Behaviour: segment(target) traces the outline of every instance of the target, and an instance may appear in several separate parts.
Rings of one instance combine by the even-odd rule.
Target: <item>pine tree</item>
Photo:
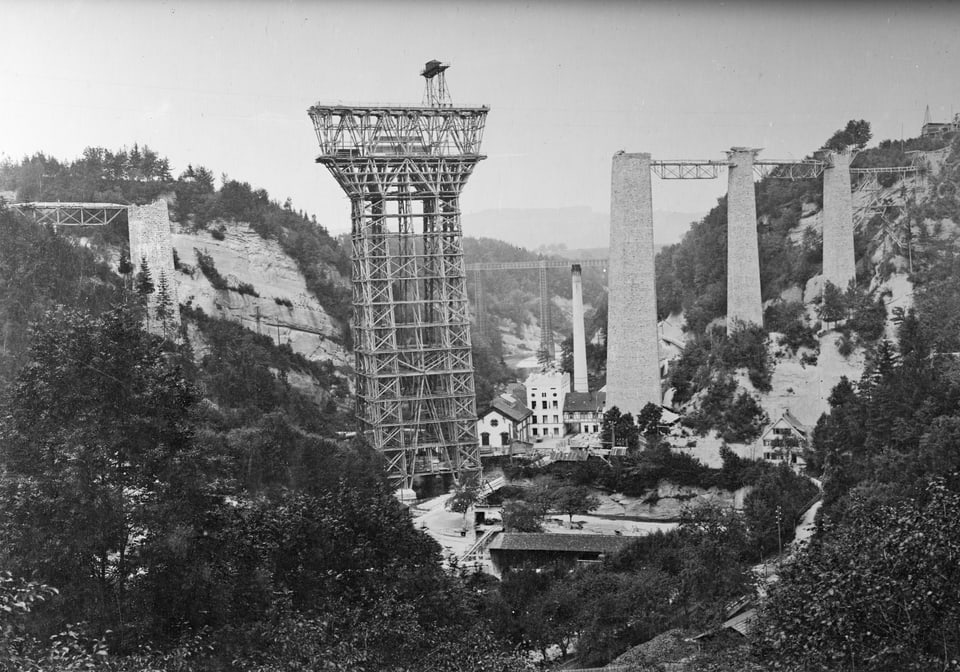
[[[162,326],[164,339],[168,336],[168,324],[173,315],[174,306],[170,294],[169,287],[165,273],[161,271],[159,276],[157,297],[157,301],[155,309],[155,316]]]
[[[138,294],[145,299],[150,294],[154,292],[155,288],[147,261],[145,257],[141,257],[140,268],[135,280],[135,288]]]

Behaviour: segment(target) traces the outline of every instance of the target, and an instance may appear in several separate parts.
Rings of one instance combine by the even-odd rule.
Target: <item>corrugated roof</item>
[[[520,422],[533,414],[531,410],[512,396],[506,397],[502,395],[493,399],[490,404],[490,408],[485,415],[491,410],[496,410],[506,417],[516,422]]]
[[[568,392],[565,397],[564,406],[564,412],[579,412],[602,411],[605,402],[606,392]]]
[[[492,550],[536,551],[614,553],[622,549],[631,542],[632,538],[611,535],[535,533],[502,533],[488,546]]]

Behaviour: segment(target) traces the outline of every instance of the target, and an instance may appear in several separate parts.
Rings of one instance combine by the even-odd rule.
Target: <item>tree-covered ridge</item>
[[[17,162],[7,161],[0,164],[0,190],[16,191],[19,201],[63,201],[108,202],[143,205],[160,197],[168,198],[173,219],[200,230],[214,224],[213,233],[232,222],[247,222],[262,237],[277,240],[286,254],[295,260],[310,290],[329,313],[345,327],[351,314],[351,296],[349,288],[349,258],[339,244],[315,218],[294,210],[289,199],[283,204],[272,200],[266,190],[253,188],[250,184],[221,176],[221,187],[217,190],[213,173],[205,167],[189,165],[178,177],[173,178],[168,160],[149,148],[136,145],[114,152],[97,146],[85,149],[80,159],[65,163],[40,153]],[[115,226],[113,231],[104,232],[110,242],[119,243],[126,238]],[[118,222],[120,228],[126,224],[124,215]]]

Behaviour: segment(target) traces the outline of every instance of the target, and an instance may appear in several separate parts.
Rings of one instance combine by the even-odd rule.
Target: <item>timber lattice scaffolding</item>
[[[460,216],[459,195],[477,162],[488,107],[328,105],[318,104],[308,110],[321,148],[316,161],[326,166],[352,201],[352,270],[357,401],[356,411],[360,429],[371,445],[385,456],[387,472],[397,486],[411,489],[415,476],[450,473],[457,479],[480,470],[473,365]]]

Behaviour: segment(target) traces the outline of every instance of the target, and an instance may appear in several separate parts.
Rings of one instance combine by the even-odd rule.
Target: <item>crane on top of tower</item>
[[[451,65],[434,59],[427,62],[420,74],[425,78],[425,87],[423,101],[423,106],[440,107],[452,107],[452,100],[445,81],[445,72]]]

